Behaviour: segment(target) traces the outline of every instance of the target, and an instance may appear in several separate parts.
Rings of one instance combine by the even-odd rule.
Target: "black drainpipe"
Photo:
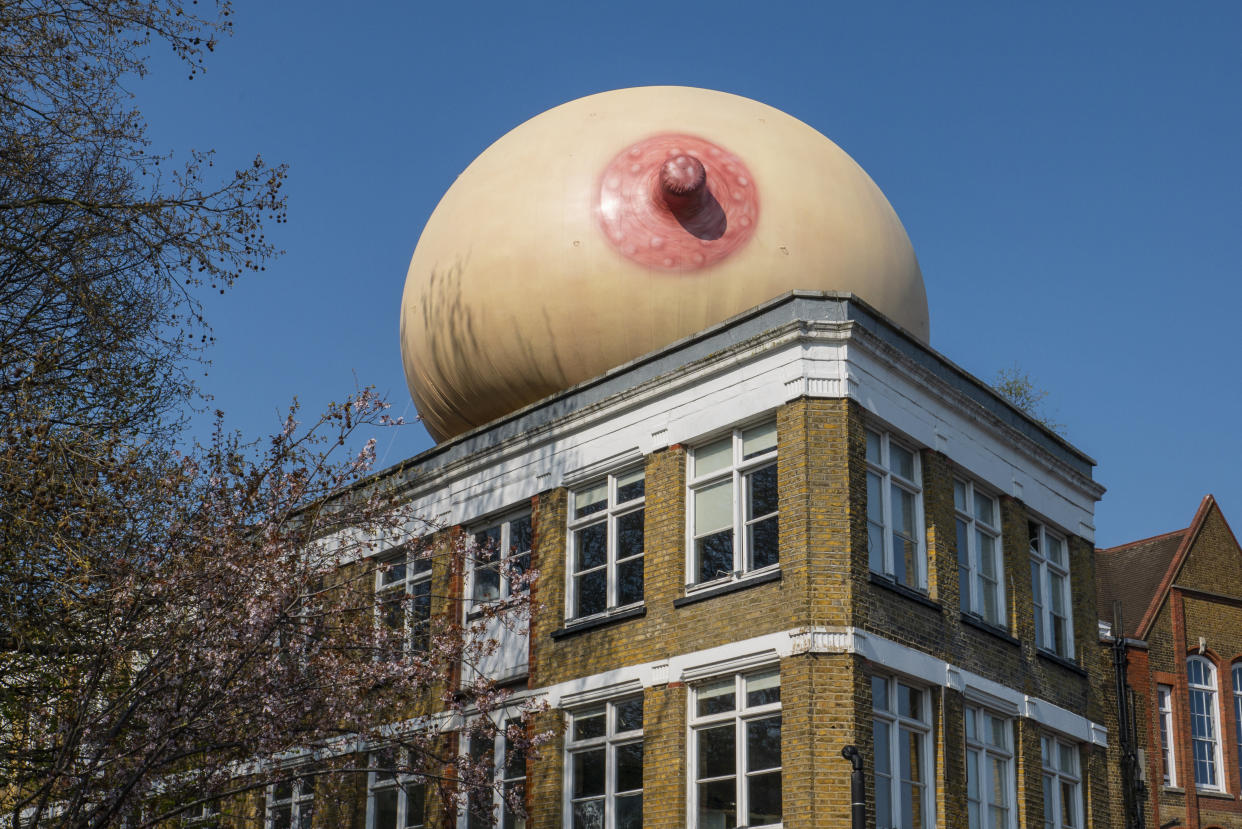
[[[854,745],[847,745],[841,750],[842,757],[852,763],[853,770],[851,776],[851,799],[852,829],[866,829],[865,779],[864,779],[862,755]]]

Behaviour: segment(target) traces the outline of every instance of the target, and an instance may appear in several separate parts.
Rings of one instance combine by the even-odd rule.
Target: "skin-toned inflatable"
[[[805,123],[761,103],[725,93],[685,87],[648,87],[612,91],[578,99],[536,116],[496,141],[459,176],[432,214],[414,252],[405,283],[400,329],[405,372],[415,404],[431,436],[443,441],[687,336],[793,289],[851,291],[925,342],[929,334],[926,294],[918,262],[901,222],[877,186],[845,152]]]

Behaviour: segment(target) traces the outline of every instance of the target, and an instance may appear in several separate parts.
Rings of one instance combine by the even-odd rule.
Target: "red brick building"
[[[1148,797],[1147,826],[1198,829],[1239,829],[1242,825],[1242,550],[1214,498],[1206,495],[1187,528],[1097,552],[1097,595],[1102,617],[1110,615],[1115,603],[1120,607],[1128,649],[1127,680],[1134,694]],[[1117,635],[1110,622],[1108,634]]]

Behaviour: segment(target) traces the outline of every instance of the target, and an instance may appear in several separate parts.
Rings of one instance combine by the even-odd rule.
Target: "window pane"
[[[867,431],[866,436],[866,456],[868,461],[877,465],[882,465],[881,446],[881,438],[879,434],[871,431]]]
[[[778,508],[777,477],[777,468],[774,463],[748,474],[746,478],[748,490],[747,520],[777,512]]]
[[[730,529],[699,539],[696,543],[696,550],[699,560],[698,581],[706,581],[730,575],[733,569],[733,533]]]
[[[749,676],[745,678],[746,696],[746,706],[751,707],[780,702],[780,691],[779,672],[773,671]]]
[[[743,459],[748,459],[776,448],[777,442],[776,424],[772,422],[744,430],[742,434],[742,443]]]
[[[990,801],[994,806],[1004,806],[1008,804],[1008,765],[1005,759],[994,757],[989,757],[990,765],[991,788]]]
[[[1076,785],[1072,782],[1062,780],[1061,785],[1061,828],[1066,829],[1073,829],[1077,826],[1076,813]]]
[[[697,478],[728,467],[732,464],[733,456],[733,440],[730,436],[707,445],[694,449],[694,473]]]
[[[575,803],[573,807],[573,829],[601,829],[604,825],[604,805],[603,800],[594,800],[586,802]]]
[[[733,722],[720,726],[698,730],[698,765],[697,776],[701,779],[735,774],[735,750],[736,731]]]
[[[577,530],[574,534],[575,554],[575,570],[580,571],[604,565],[607,559],[607,527],[605,523],[598,523],[582,529]]]
[[[390,630],[397,631],[403,631],[405,617],[403,600],[398,595],[381,603],[380,612],[381,623]]]
[[[714,682],[699,688],[696,694],[697,710],[697,715],[702,716],[731,711],[735,709],[735,681],[731,678],[727,680]]]
[[[881,711],[889,711],[888,692],[888,679],[881,677],[871,677],[871,686],[872,706],[874,710]]]
[[[573,797],[595,796],[604,794],[606,786],[605,775],[605,748],[601,748],[577,752],[573,756]]]
[[[968,522],[958,517],[955,522],[956,534],[957,560],[960,568],[968,569],[970,566],[969,527]],[[969,595],[964,590],[963,595]]]
[[[406,567],[404,558],[397,561],[389,562],[385,569],[381,569],[381,585],[388,585],[403,581],[406,576]]]
[[[1030,564],[1033,601],[1035,636],[1037,647],[1046,647],[1046,642],[1043,598],[1042,569],[1038,561],[1032,560]]]
[[[990,715],[987,719],[989,724],[989,741],[992,745],[1006,750],[1008,746],[1008,733],[1007,722],[1003,719]]]
[[[616,747],[615,756],[616,766],[614,790],[620,792],[641,789],[643,785],[643,746],[641,742],[624,744]]]
[[[603,736],[606,732],[605,711],[601,709],[587,714],[579,714],[574,717],[574,723],[573,740],[579,741]]]
[[[1064,544],[1062,540],[1049,534],[1046,534],[1047,549],[1046,554],[1048,559],[1055,564],[1063,568],[1066,566]]]
[[[869,567],[872,572],[885,573],[884,558],[883,526],[869,521],[868,526],[868,551]]]
[[[752,776],[747,779],[749,800],[748,825],[754,826],[781,822],[782,816],[781,791],[781,773],[777,771]]]
[[[616,732],[624,732],[641,729],[643,725],[643,700],[641,696],[620,702],[615,705],[616,713]]]
[[[292,805],[286,804],[277,807],[271,810],[271,829],[292,829]]]
[[[373,797],[375,812],[375,818],[374,825],[375,829],[397,829],[397,802],[398,794],[394,787],[373,792]]]
[[[576,602],[575,615],[580,617],[602,612],[606,609],[606,573],[605,569],[598,569],[576,578]]]
[[[898,688],[898,698],[899,712],[902,716],[922,721],[922,705],[923,691],[899,683]]]
[[[393,769],[397,763],[394,751],[389,750],[385,750],[371,756],[372,767],[376,769],[375,774],[375,779],[377,783],[394,777]]]
[[[956,479],[954,482],[954,503],[955,509],[961,512],[969,512],[967,501],[967,487],[965,483]]]
[[[997,575],[996,570],[995,540],[992,536],[977,530],[976,535],[976,540],[979,552],[979,562],[980,570],[989,581],[994,581]]]
[[[495,600],[500,596],[500,575],[496,565],[484,567],[477,567],[474,572],[474,585],[472,597],[474,601],[480,603]]]
[[[510,521],[510,548],[507,554],[514,555],[529,552],[532,547],[532,526],[530,516],[524,516]]]
[[[644,550],[644,510],[640,509],[617,518],[617,559],[623,559],[642,554]]]
[[[890,469],[896,474],[910,481],[914,481],[914,457],[913,453],[895,443],[890,443]]]
[[[1078,753],[1072,746],[1065,744],[1058,744],[1059,752],[1059,768],[1072,776],[1076,776],[1078,763]]]
[[[994,503],[991,498],[977,492],[974,494],[974,514],[977,519],[989,525],[994,527],[996,523],[996,518],[994,514]]]
[[[923,787],[903,780],[900,787],[902,828],[920,829],[923,825],[921,799]]]
[[[473,553],[477,562],[488,562],[497,560],[501,539],[501,529],[498,525],[475,534],[474,539],[475,549]]]
[[[617,477],[617,503],[623,503],[644,496],[645,490],[644,469],[640,468]]]
[[[408,785],[406,791],[407,801],[405,827],[424,826],[426,790],[424,784]]]
[[[870,521],[883,525],[883,481],[881,476],[873,472],[867,472],[867,514]]]
[[[894,531],[912,539],[916,536],[915,529],[915,495],[893,484],[891,491],[892,495],[892,514]]]
[[[757,569],[775,564],[779,561],[779,523],[776,515],[751,525],[748,529],[752,562],[752,568]]]
[[[924,776],[922,766],[922,734],[901,728],[899,744],[899,761],[902,780],[918,783],[923,782]]]
[[[983,601],[981,612],[982,617],[987,621],[998,626],[1004,627],[1004,621],[1001,617],[999,602],[999,593],[998,584],[980,579],[980,591]]]
[[[733,779],[698,784],[698,826],[713,829],[732,829],[737,825],[736,796],[736,787]]]
[[[695,536],[701,536],[711,532],[733,526],[733,487],[730,479],[720,483],[696,490],[694,494],[695,526]]]
[[[746,722],[746,733],[747,770],[754,771],[781,767],[781,716],[775,716]]]
[[[884,777],[878,777],[875,784],[876,820],[877,829],[892,829],[895,825],[892,814],[891,791],[892,782],[890,778]]]
[[[617,568],[617,602],[618,606],[628,605],[642,600],[644,588],[644,561],[642,557],[637,557],[620,563]]]
[[[616,808],[615,829],[642,829],[642,793],[616,797]]]
[[[889,722],[882,720],[875,720],[873,725],[874,729],[874,761],[876,774],[892,775],[893,771],[890,749],[890,741],[891,727]]]
[[[604,480],[586,489],[576,491],[574,495],[574,514],[577,519],[605,509],[607,505],[608,481]]]

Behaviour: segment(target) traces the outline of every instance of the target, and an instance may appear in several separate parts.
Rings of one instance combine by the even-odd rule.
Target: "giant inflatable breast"
[[[884,196],[863,170],[835,144],[797,119],[758,102],[725,93],[682,87],[648,87],[612,91],[575,100],[536,116],[499,139],[466,169],[443,197],[424,229],[408,270],[401,312],[402,354],[411,394],[428,431],[440,442],[691,334],[792,289],[848,291],[858,295],[925,342],[929,332],[926,297],[919,266],[905,230]]]

